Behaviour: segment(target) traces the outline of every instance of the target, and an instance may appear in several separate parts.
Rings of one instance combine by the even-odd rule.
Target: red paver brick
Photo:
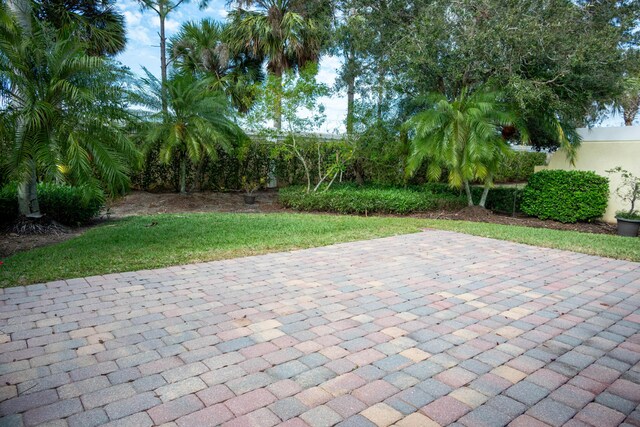
[[[180,418],[176,420],[177,426],[184,427],[199,426],[203,427],[210,426],[217,426],[233,418],[234,416],[224,404],[217,404]]]
[[[350,392],[365,385],[366,381],[361,377],[353,373],[348,373],[339,376],[328,381],[322,384],[321,387],[330,393],[335,396],[339,396]]]
[[[383,401],[387,398],[399,392],[399,389],[387,382],[382,380],[376,380],[361,387],[353,391],[352,395],[369,406]]]
[[[188,395],[165,403],[150,409],[147,412],[154,422],[156,424],[163,424],[177,419],[181,417],[197,411],[204,407],[203,403],[194,395]]]
[[[442,425],[446,425],[454,422],[463,416],[471,410],[471,408],[453,397],[445,396],[440,398],[420,409],[420,412]]]
[[[625,415],[619,412],[597,403],[590,403],[575,416],[576,419],[587,422],[589,424],[600,427],[613,427],[617,426],[625,419]]]
[[[258,389],[233,398],[225,402],[225,405],[236,415],[242,415],[266,406],[277,400],[275,396],[265,389]]]
[[[195,393],[206,406],[210,406],[230,399],[236,396],[226,385],[219,384],[200,391]]]
[[[455,367],[445,371],[435,376],[435,379],[448,385],[453,388],[458,388],[470,382],[476,378],[475,374],[464,369],[459,367]]]
[[[618,379],[610,385],[606,390],[611,393],[636,403],[640,403],[640,385],[627,380],[622,379]]]

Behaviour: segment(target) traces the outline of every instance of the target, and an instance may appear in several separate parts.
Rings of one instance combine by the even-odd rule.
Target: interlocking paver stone
[[[535,404],[541,400],[549,394],[548,390],[526,380],[516,384],[505,391],[505,395],[530,406]]]
[[[558,427],[562,425],[572,418],[576,412],[574,409],[568,406],[550,399],[544,399],[529,409],[526,414],[531,416],[541,421],[553,426]]]
[[[459,419],[471,410],[471,408],[453,397],[446,396],[438,399],[422,408],[420,411],[427,416],[442,425],[448,425]]]
[[[303,413],[309,410],[309,408],[297,399],[294,397],[289,397],[277,401],[267,407],[282,420],[285,421],[298,416]]]
[[[430,426],[437,422],[457,426],[494,425],[640,425],[640,304],[640,264],[431,230],[422,233],[293,252],[0,289],[0,423],[67,425],[192,425],[383,426]]]

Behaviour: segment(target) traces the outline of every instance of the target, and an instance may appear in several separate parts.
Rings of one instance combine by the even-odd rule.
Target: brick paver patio
[[[468,426],[585,426],[640,425],[640,264],[437,231],[424,233],[287,253],[58,282],[0,290],[0,425],[63,425],[88,427],[102,424],[136,426],[160,425],[291,426],[426,426],[452,424]]]

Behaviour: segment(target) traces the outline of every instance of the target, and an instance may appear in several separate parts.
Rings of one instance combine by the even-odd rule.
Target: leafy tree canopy
[[[547,124],[561,123],[567,135],[570,129],[595,121],[621,92],[626,52],[637,47],[638,1],[502,0],[462,0],[454,2],[443,0],[396,2],[389,0],[349,0],[352,12],[351,21],[365,20],[370,30],[353,32],[368,58],[361,67],[363,84],[358,87],[369,95],[372,87],[384,91],[385,106],[394,115],[403,115],[403,99],[412,99],[436,91],[453,100],[466,88],[473,90],[486,84],[502,88],[523,123],[537,131],[530,134],[533,144],[539,147],[553,147],[559,145],[557,129]]]

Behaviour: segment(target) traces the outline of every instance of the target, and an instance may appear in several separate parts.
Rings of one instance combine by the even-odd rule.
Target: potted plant
[[[640,178],[627,171],[619,166],[606,172],[611,173],[619,173],[622,179],[620,184],[616,190],[616,194],[624,201],[630,204],[630,209],[627,211],[616,211],[617,227],[617,234],[623,236],[636,237],[640,228],[640,211],[636,210],[636,202],[640,201]]]
[[[245,191],[243,195],[244,201],[247,204],[254,204],[256,200],[255,191],[260,188],[261,181],[257,181],[249,179],[243,175],[242,180],[242,186]]]

